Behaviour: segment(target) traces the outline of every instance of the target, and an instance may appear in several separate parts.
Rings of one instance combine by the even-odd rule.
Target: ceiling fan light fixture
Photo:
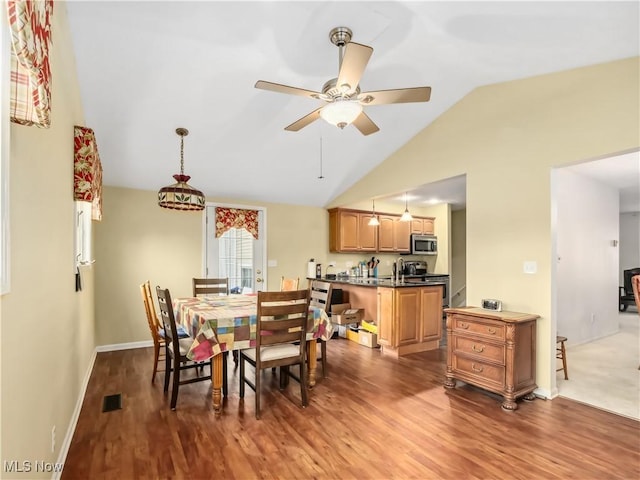
[[[184,174],[184,136],[188,135],[188,130],[184,128],[177,128],[176,133],[181,137],[180,156],[180,174],[172,175],[176,182],[175,184],[161,188],[158,193],[158,205],[163,208],[187,211],[199,211],[205,209],[205,197],[202,192],[192,187],[187,183],[190,179],[190,176]]]
[[[325,121],[342,129],[353,122],[363,111],[362,105],[357,101],[338,98],[324,107],[320,111],[320,115]]]

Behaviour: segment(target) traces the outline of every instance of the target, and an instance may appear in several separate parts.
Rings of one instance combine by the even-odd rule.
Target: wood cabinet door
[[[421,341],[430,341],[441,339],[442,329],[442,287],[433,286],[421,289],[420,307],[421,327]]]
[[[419,315],[420,297],[420,288],[410,288],[400,288],[396,289],[395,302],[396,335],[397,341],[397,346],[407,345],[420,342],[420,326],[421,324]]]
[[[423,234],[423,222],[422,218],[413,218],[410,223],[411,225],[411,232],[409,233],[416,234]]]
[[[393,337],[394,327],[394,290],[390,288],[378,288],[377,291],[378,298],[377,307],[378,343],[381,345],[395,347],[397,346]]]
[[[423,221],[423,234],[434,234],[434,219],[432,218],[425,218],[421,221]]]
[[[399,221],[399,218],[396,218],[394,222],[394,251],[401,253],[405,253],[410,251],[410,238],[411,222],[403,222]]]
[[[396,217],[385,215],[379,215],[379,220],[380,224],[378,228],[378,250],[381,252],[395,252],[395,225]]]
[[[371,215],[367,213],[358,213],[358,243],[360,251],[370,251],[375,252],[378,248],[378,227],[368,225]]]
[[[360,221],[360,216],[357,212],[345,211],[341,211],[339,214],[339,241],[338,243],[339,251],[350,250],[352,251],[359,250],[359,238],[358,233]]]

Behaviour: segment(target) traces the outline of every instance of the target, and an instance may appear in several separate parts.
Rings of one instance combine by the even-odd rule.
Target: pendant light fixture
[[[184,174],[184,136],[188,135],[188,130],[184,128],[177,128],[176,133],[181,137],[180,146],[180,174],[172,175],[177,183],[161,188],[158,193],[158,206],[170,209],[192,211],[199,211],[205,209],[205,197],[202,192],[192,187],[187,183],[191,177]]]
[[[375,200],[373,200],[372,203],[372,215],[368,223],[369,226],[378,226],[381,224],[380,223],[376,214],[375,213]]]
[[[411,221],[412,217],[409,211],[408,210],[408,199],[406,191],[405,194],[405,210],[400,219],[400,221],[405,222]]]

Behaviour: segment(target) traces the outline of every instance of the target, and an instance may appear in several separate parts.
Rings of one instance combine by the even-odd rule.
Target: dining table
[[[183,326],[194,340],[187,354],[188,359],[196,362],[211,361],[212,377],[212,402],[215,414],[219,416],[222,411],[222,389],[224,352],[256,347],[257,294],[237,294],[194,297],[178,297],[173,300],[176,323]],[[333,332],[333,326],[325,310],[311,305],[309,311],[307,328],[308,384],[311,389],[316,383],[317,355],[317,339],[329,340]]]

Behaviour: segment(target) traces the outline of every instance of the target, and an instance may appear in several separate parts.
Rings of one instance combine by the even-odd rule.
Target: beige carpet
[[[567,359],[569,380],[565,380],[562,371],[557,372],[557,384],[560,396],[578,401],[615,413],[640,420],[640,338],[640,315],[630,308],[628,312],[619,313],[620,332],[587,344],[567,348]],[[558,359],[558,368],[562,365]]]

